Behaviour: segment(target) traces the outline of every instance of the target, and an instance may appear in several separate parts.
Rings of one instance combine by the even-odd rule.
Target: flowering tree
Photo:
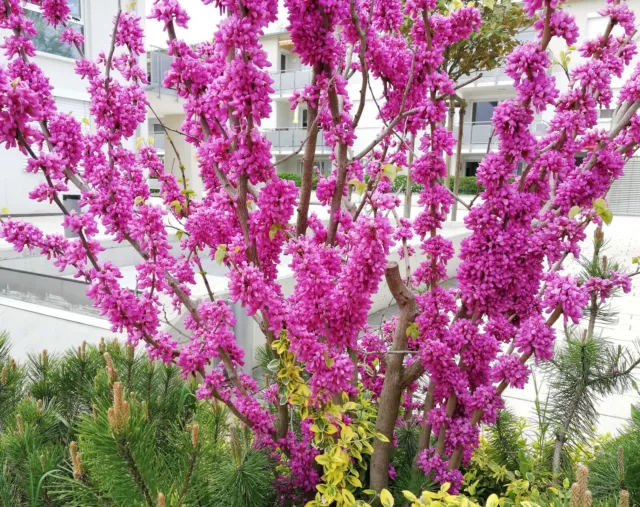
[[[355,505],[367,473],[370,487],[385,494],[396,421],[401,411],[421,421],[419,467],[437,481],[461,485],[460,464],[468,461],[478,440],[478,424],[494,422],[506,386],[522,388],[531,374],[526,361],[551,359],[555,334],[551,327],[559,318],[578,320],[590,290],[560,272],[565,258],[578,254],[587,224],[611,219],[604,197],[640,141],[640,66],[622,88],[610,132],[597,128],[597,108],[612,102],[611,76],[620,76],[635,54],[633,13],[623,0],[610,0],[600,12],[611,19],[605,33],[579,48],[584,61],[571,72],[569,88],[560,94],[548,71],[552,62],[547,49],[552,36],[577,41],[577,26],[556,0],[525,0],[529,16],[537,16],[538,40],[519,45],[508,58],[506,72],[513,78],[518,97],[498,105],[493,116],[498,150],[485,158],[477,173],[486,190],[465,220],[471,235],[462,243],[457,290],[444,289],[446,266],[455,253],[452,244],[439,234],[453,198],[441,182],[447,172],[443,154],[451,154],[456,141],[444,127],[448,99],[458,87],[441,68],[445,48],[479,30],[480,12],[472,7],[444,9],[433,0],[286,1],[291,39],[303,63],[313,68],[313,82],[293,96],[292,107],[305,102],[310,111],[301,190],[277,177],[268,142],[259,132],[260,123],[271,113],[269,63],[257,39],[277,17],[277,0],[203,0],[227,12],[212,41],[191,48],[178,35],[190,19],[177,0],[155,0],[151,17],[164,24],[174,62],[164,81],[185,99],[184,135],[196,146],[205,195],[198,199],[183,180],[167,172],[151,145],[129,150],[124,143],[146,119],[145,72],[138,63],[143,50],[140,19],[126,10],[117,11],[111,47],[94,61],[81,58],[75,71],[88,82],[95,131],[85,135],[72,116],[56,111],[47,78],[33,61],[35,29],[17,0],[1,0],[0,27],[11,30],[2,45],[10,61],[0,72],[1,142],[30,156],[27,171],[43,173],[45,179],[29,196],[58,205],[77,240],[43,233],[30,223],[4,219],[0,234],[20,251],[36,249],[90,284],[88,294],[118,332],[126,332],[131,343],[145,342],[152,357],[179,364],[185,376],[201,375],[200,398],[222,400],[283,465],[278,481],[282,494],[314,498],[310,505]],[[230,301],[239,302],[257,322],[276,358],[277,381],[261,395],[256,381],[240,371],[244,353],[235,341],[231,308],[210,290],[201,260],[208,256],[227,265]],[[118,242],[128,243],[139,255],[136,294],[120,285],[120,269],[101,258],[102,247],[96,237],[99,225]],[[384,83],[379,114],[385,126],[364,150],[351,151],[370,79]],[[411,177],[425,187],[418,198],[423,210],[413,221],[396,217],[399,200],[389,187],[398,167],[406,167],[412,153]],[[317,198],[330,211],[328,225],[309,212],[316,135],[320,126],[332,151],[333,173],[318,183]],[[367,314],[384,278],[398,304],[400,316],[384,325],[380,336],[367,328]],[[180,346],[161,324],[165,304],[184,312],[188,340]],[[65,24],[69,11],[65,0],[41,0],[44,17],[54,26]],[[534,113],[548,108],[556,111],[547,136],[537,141],[530,131]],[[284,254],[288,254],[296,282],[292,294],[285,297],[276,276]],[[73,186],[81,192],[82,215],[66,211],[59,196]],[[171,248],[164,220],[169,213],[180,225],[180,248]],[[146,175],[159,178],[164,207],[151,203]],[[361,78],[360,95],[354,105],[345,88],[349,79]],[[81,35],[67,28],[60,38],[81,51]],[[406,268],[404,279],[397,264],[387,262],[391,248],[398,248]],[[203,301],[191,295],[197,277],[202,279],[209,293]],[[417,235],[425,260],[412,267],[417,258],[408,241]],[[574,165],[575,153],[589,150],[583,164]],[[414,155],[407,136],[420,140]],[[519,162],[526,163],[522,176],[514,176]],[[615,25],[622,25],[623,36],[611,35]]]

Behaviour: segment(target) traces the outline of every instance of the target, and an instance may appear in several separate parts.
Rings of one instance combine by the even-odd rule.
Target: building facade
[[[465,119],[463,124],[462,151],[460,163],[460,176],[474,176],[479,164],[488,151],[496,148],[497,140],[492,138],[492,127],[491,120],[494,108],[501,102],[516,95],[511,79],[504,72],[503,67],[483,74],[481,78],[458,92],[467,104]],[[610,208],[614,214],[640,216],[640,157],[634,157],[625,165],[625,175],[615,182],[607,197]],[[602,0],[574,0],[564,5],[564,9],[575,17],[579,29],[580,37],[576,47],[586,40],[591,39],[604,32],[608,23],[608,18],[604,18],[596,12],[602,7]],[[598,127],[609,130],[618,92],[633,70],[630,66],[621,78],[613,78],[612,86],[614,94],[614,100],[608,109],[599,110]],[[553,115],[553,110],[549,107],[546,111],[536,114],[532,129],[536,136],[546,135],[548,123]],[[563,69],[558,65],[554,65],[552,72],[561,91],[567,88],[568,80]],[[554,57],[558,57],[560,52],[567,50],[562,40],[554,38],[549,47]],[[570,53],[570,68],[574,68],[582,60],[577,50]],[[518,38],[523,41],[533,40],[537,33],[531,30],[525,30]],[[614,36],[621,34],[622,30],[619,26],[613,31]],[[576,163],[582,162],[582,157],[577,157]],[[453,131],[458,132],[457,121]]]

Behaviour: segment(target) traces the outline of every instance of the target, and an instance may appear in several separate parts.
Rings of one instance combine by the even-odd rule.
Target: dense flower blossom
[[[62,223],[80,236],[75,239],[45,234],[30,223],[1,218],[0,235],[20,252],[36,251],[88,284],[88,294],[116,332],[126,333],[131,343],[145,342],[151,357],[179,364],[184,375],[203,375],[197,398],[219,400],[256,433],[255,444],[289,470],[276,480],[280,501],[297,503],[320,482],[316,458],[324,449],[315,441],[311,417],[290,430],[295,408],[280,377],[263,391],[254,379],[239,370],[246,358],[234,335],[240,306],[265,335],[266,344],[287,345],[284,357],[304,372],[305,410],[318,412],[344,395],[370,397],[380,411],[401,406],[438,439],[438,447],[418,453],[419,469],[458,491],[463,478],[457,467],[468,462],[479,438],[478,424],[495,422],[505,387],[523,388],[531,372],[526,360],[544,361],[552,358],[555,336],[552,326],[560,317],[577,322],[589,295],[605,300],[619,290],[630,291],[630,279],[621,273],[580,283],[559,270],[565,257],[579,254],[586,223],[600,221],[593,202],[604,197],[640,141],[640,120],[637,113],[612,134],[598,127],[598,109],[612,104],[611,77],[621,76],[635,54],[633,13],[624,1],[610,1],[601,12],[626,32],[624,36],[601,34],[579,46],[582,61],[569,72],[569,88],[560,94],[550,70],[549,37],[557,37],[572,45],[578,36],[574,19],[558,8],[561,0],[525,0],[524,7],[535,22],[538,39],[518,46],[507,59],[506,72],[513,78],[517,96],[495,107],[493,118],[498,149],[483,158],[477,177],[485,189],[464,220],[471,233],[461,244],[457,289],[443,288],[456,250],[441,232],[454,198],[441,182],[448,175],[444,155],[452,155],[456,140],[445,128],[447,97],[456,92],[453,80],[442,70],[446,48],[480,30],[481,12],[470,5],[439,13],[435,0],[324,1],[285,0],[294,52],[314,70],[312,82],[292,94],[291,107],[314,107],[332,165],[331,174],[319,180],[316,196],[328,212],[328,223],[311,213],[302,232],[291,225],[296,208],[303,214],[296,186],[277,177],[269,143],[259,129],[272,112],[270,63],[259,39],[278,14],[277,1],[204,0],[227,12],[210,41],[193,46],[180,39],[178,27],[186,27],[189,17],[178,0],[154,0],[149,17],[165,27],[172,64],[164,82],[184,100],[185,118],[181,130],[195,151],[205,195],[190,190],[188,180],[167,170],[152,146],[143,139],[134,151],[129,140],[147,118],[146,73],[137,60],[144,51],[141,20],[130,11],[115,17],[114,56],[78,60],[75,73],[86,82],[91,101],[91,133],[70,115],[56,111],[51,84],[33,60],[35,29],[17,0],[0,3],[0,28],[8,30],[2,48],[9,62],[0,68],[0,142],[27,155],[26,171],[45,176],[29,194],[36,201],[60,203],[60,194],[78,186],[82,213],[66,213]],[[364,101],[350,98],[346,85],[355,72],[382,82],[379,118],[389,126],[359,155],[356,134]],[[398,252],[404,264],[401,305],[412,313],[387,320],[377,333],[366,322],[374,297],[397,266],[388,263],[391,252]],[[414,181],[424,186],[417,200],[421,210],[413,220],[396,216],[400,198],[391,189],[396,166],[406,167]],[[141,255],[135,267],[135,292],[127,288],[119,266],[104,260],[98,230]],[[65,0],[41,0],[46,21],[56,26],[66,23],[70,12]],[[211,261],[227,272],[228,296],[211,287],[205,270]],[[621,101],[640,100],[640,70],[638,66],[619,92]],[[538,141],[532,131],[533,114],[553,109],[548,134]],[[324,413],[332,427],[359,425],[358,417],[346,409],[340,416]],[[185,323],[180,340],[163,325],[168,308]],[[62,26],[60,41],[80,48],[83,35]],[[160,200],[153,199],[146,180],[150,175],[160,183]],[[396,398],[385,404],[393,378],[403,380]],[[292,285],[277,282],[287,262],[294,279]],[[413,154],[399,131],[415,138],[417,148]],[[377,466],[386,477],[395,473],[388,461]],[[168,233],[167,222],[179,229],[177,242]],[[588,152],[581,165],[573,162],[578,152]],[[394,441],[393,426],[383,431]]]
[[[582,314],[582,310],[587,303],[588,295],[588,291],[583,287],[578,287],[578,281],[574,277],[568,276],[563,276],[553,272],[544,278],[546,285],[542,302],[548,313],[553,312],[556,308],[560,308],[563,313],[565,324],[570,318],[574,324],[578,324]]]

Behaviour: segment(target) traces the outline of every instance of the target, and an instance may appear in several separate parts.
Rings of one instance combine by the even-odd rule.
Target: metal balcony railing
[[[274,90],[275,94],[281,95],[290,94],[294,89],[302,90],[304,86],[311,83],[311,70],[309,67],[281,72],[275,72],[270,74],[270,76],[274,82],[272,86]]]
[[[504,67],[500,67],[492,70],[487,70],[462,77],[459,81],[460,83],[465,82],[481,73],[482,77],[465,86],[465,88],[478,87],[482,87],[496,85],[499,83],[512,82],[512,78],[507,75],[504,70]]]
[[[491,139],[492,144],[492,150],[497,148],[498,139],[494,136],[492,136],[493,128],[492,122],[465,122],[463,126],[462,151],[475,151],[486,150]],[[531,126],[531,131],[536,137],[544,136],[547,132],[547,125],[542,121],[534,121]],[[455,136],[458,131],[458,125],[456,123],[453,130]]]
[[[148,84],[148,89],[153,90],[157,90],[159,94],[163,93],[175,95],[176,94],[175,90],[166,88],[162,85],[166,74],[171,69],[171,65],[173,62],[173,57],[167,54],[167,50],[151,46],[151,50],[147,53],[147,67],[149,86]]]
[[[263,129],[262,132],[265,136],[272,146],[271,151],[276,154],[283,153],[289,153],[298,149],[306,139],[307,135],[307,128],[277,128],[275,129]],[[325,145],[322,130],[319,130],[316,145],[316,153],[330,153],[331,148]]]

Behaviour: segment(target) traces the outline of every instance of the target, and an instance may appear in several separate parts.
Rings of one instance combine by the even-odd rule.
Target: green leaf
[[[281,228],[280,224],[273,224],[270,229],[269,232],[269,237],[272,242],[275,238],[277,234],[281,229]]]
[[[640,409],[633,405],[631,405],[631,417],[634,423],[638,426],[640,426]]]
[[[88,126],[90,126],[90,120],[86,118],[82,118],[82,123]]]
[[[222,244],[217,247],[217,248],[214,259],[220,265],[222,264],[227,254],[227,246],[226,244]]]
[[[412,492],[404,490],[403,492],[402,492],[406,499],[412,502],[418,502],[418,499]]]
[[[0,210],[0,211],[2,214],[7,215],[10,213],[8,208],[4,207]]]
[[[334,359],[330,357],[326,357],[325,360],[325,364],[327,368],[331,368],[332,367],[334,363]]]
[[[639,264],[640,262],[640,258],[638,257],[633,257],[632,260],[632,264]],[[4,211],[3,212],[4,214]]]
[[[383,171],[384,175],[388,177],[392,184],[394,180],[395,180],[400,169],[398,166],[391,164],[387,164],[383,166]]]
[[[565,478],[563,482],[563,487],[566,489],[568,489],[570,485],[570,482],[568,478]]]
[[[278,359],[274,359],[270,361],[267,366],[267,369],[273,372],[277,372],[280,368],[280,360]]]
[[[605,224],[610,225],[613,219],[613,213],[608,209],[598,210],[598,214],[602,219]]]
[[[572,219],[580,213],[581,209],[579,206],[573,206],[570,210],[568,216],[571,220]]]
[[[180,240],[181,240],[183,236],[184,231],[180,230],[177,230],[175,234],[179,241]]]
[[[601,198],[594,200],[593,204],[596,209],[607,209],[607,204],[605,200]]]
[[[349,181],[348,184],[352,185],[355,187],[356,191],[359,195],[362,195],[365,191],[367,187],[367,184],[358,180],[358,179],[354,178]]]
[[[380,500],[383,507],[393,507],[394,505],[394,499],[391,493],[386,489],[382,489],[381,493],[380,494]]]
[[[135,205],[139,205],[145,202],[142,196],[136,196],[135,200],[134,198],[134,203]]]
[[[173,208],[174,209],[176,213],[180,213],[182,210],[182,206],[180,201],[179,200],[175,200],[170,203],[171,208]]]
[[[406,336],[410,336],[414,338],[418,338],[419,332],[418,324],[414,322],[407,326],[406,335]]]

